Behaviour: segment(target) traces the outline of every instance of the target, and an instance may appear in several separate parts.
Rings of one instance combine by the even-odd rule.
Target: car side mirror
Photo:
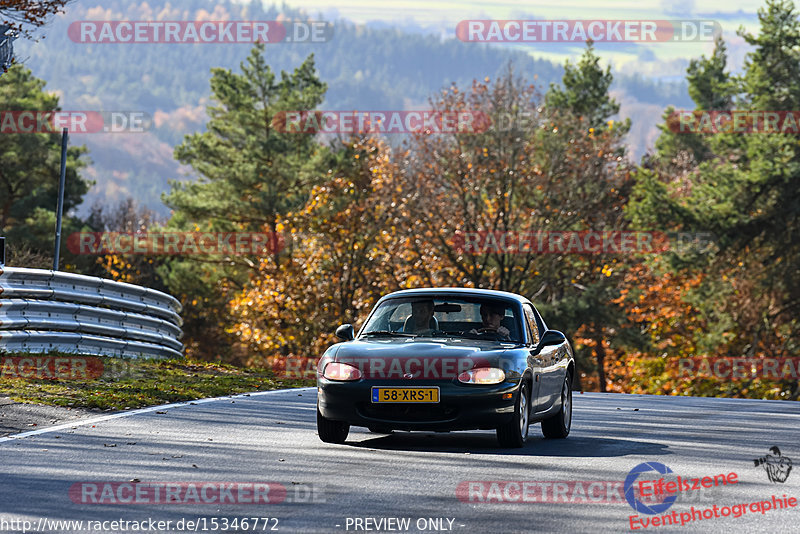
[[[354,331],[354,327],[350,324],[342,324],[336,329],[335,334],[337,337],[346,341],[350,341],[354,339],[355,336]]]
[[[547,346],[556,346],[566,342],[566,336],[562,332],[555,330],[547,330],[542,336],[538,345],[542,347]]]

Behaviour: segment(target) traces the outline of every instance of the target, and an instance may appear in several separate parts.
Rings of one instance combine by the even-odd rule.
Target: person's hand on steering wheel
[[[503,326],[501,326],[496,329],[484,327],[479,329],[473,329],[470,333],[478,334],[493,333],[497,334],[502,337],[507,337],[511,333],[508,329]]]

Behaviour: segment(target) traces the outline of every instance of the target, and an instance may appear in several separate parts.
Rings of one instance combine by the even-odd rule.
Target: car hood
[[[517,345],[511,344],[501,344],[491,341],[456,339],[383,338],[379,339],[356,340],[339,344],[332,361],[349,364],[360,368],[365,378],[398,379],[402,378],[433,379],[446,379],[455,378],[460,373],[473,368],[488,367],[508,368],[504,355]]]

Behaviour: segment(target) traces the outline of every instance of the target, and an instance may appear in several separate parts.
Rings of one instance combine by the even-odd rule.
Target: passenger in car
[[[419,300],[411,303],[412,313],[406,320],[402,331],[405,333],[422,334],[429,334],[438,329],[438,320],[433,316],[434,312],[434,300]]]

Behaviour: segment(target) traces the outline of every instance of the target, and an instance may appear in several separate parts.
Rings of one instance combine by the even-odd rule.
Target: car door
[[[540,343],[537,344],[537,352],[541,365],[541,374],[539,390],[539,401],[537,405],[537,411],[544,411],[550,408],[560,397],[570,355],[567,347],[569,343],[565,341],[561,344],[544,346]],[[531,306],[526,305],[526,314],[531,313],[538,315]],[[544,323],[541,321],[536,324],[542,324],[545,329]],[[545,334],[540,332],[540,336]]]
[[[530,395],[531,403],[534,408],[534,412],[539,411],[540,397],[540,390],[542,370],[542,361],[539,355],[539,346],[540,335],[538,325],[536,321],[531,307],[526,304],[523,307],[527,333],[527,344],[529,353],[528,360],[533,372],[533,386]]]

